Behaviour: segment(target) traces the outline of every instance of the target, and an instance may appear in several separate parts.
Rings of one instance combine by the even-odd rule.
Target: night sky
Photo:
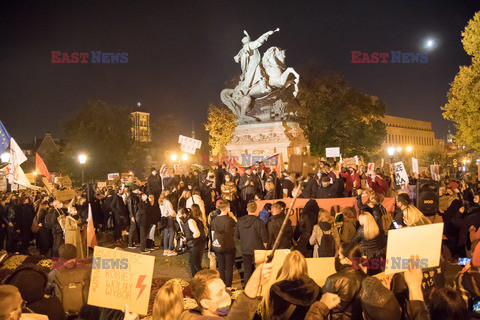
[[[34,136],[42,137],[47,130],[61,138],[63,134],[63,123],[89,101],[102,100],[112,104],[134,107],[139,100],[154,118],[174,112],[183,123],[185,134],[189,134],[193,119],[198,127],[205,122],[208,104],[221,104],[219,95],[227,80],[240,72],[240,66],[232,59],[240,49],[244,28],[254,39],[268,30],[279,29],[260,50],[261,54],[272,45],[286,49],[286,65],[299,70],[313,60],[322,73],[341,72],[354,87],[380,97],[386,104],[388,114],[432,121],[437,138],[443,137],[452,125],[441,117],[440,107],[446,103],[446,94],[459,66],[469,64],[471,58],[464,52],[461,42],[461,33],[480,6],[479,1],[331,1],[214,1],[210,0],[180,1],[27,1],[9,0],[0,3],[0,119],[12,136],[21,142],[29,142]],[[51,51],[88,52],[128,52],[128,64],[51,64]],[[419,53],[428,52],[428,64],[351,64],[351,50],[367,52],[384,52],[397,51]],[[427,52],[423,45],[428,38],[433,38],[438,47]]]

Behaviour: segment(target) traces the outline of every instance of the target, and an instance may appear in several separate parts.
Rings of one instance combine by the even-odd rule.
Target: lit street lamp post
[[[81,164],[82,172],[82,187],[84,183],[84,166],[86,162],[87,156],[83,154],[82,154],[78,156],[79,163]]]

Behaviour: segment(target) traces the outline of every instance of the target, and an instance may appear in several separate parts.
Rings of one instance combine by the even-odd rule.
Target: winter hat
[[[385,319],[394,320],[401,320],[402,312],[400,306],[393,293],[384,286],[382,284],[379,279],[372,277],[368,277],[363,280],[360,294],[361,304],[364,311],[370,320],[381,320]]]
[[[48,280],[47,276],[44,272],[39,270],[35,267],[24,267],[26,268],[19,269],[13,273],[6,279],[4,283],[16,286],[21,294],[22,298],[28,303],[31,303],[40,300],[44,297],[44,290]]]

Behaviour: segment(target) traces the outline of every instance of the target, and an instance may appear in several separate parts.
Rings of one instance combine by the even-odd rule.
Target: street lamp
[[[406,149],[407,152],[411,152],[412,151],[412,147],[411,146],[407,146]]]
[[[183,161],[187,161],[188,159],[188,155],[184,153],[183,155],[182,153],[182,159]]]
[[[81,165],[82,169],[82,187],[84,183],[84,166],[86,162],[87,158],[87,156],[83,154],[82,154],[78,156],[78,160]]]
[[[4,163],[9,162],[10,158],[10,153],[8,152],[3,152],[5,153],[1,154],[0,158],[2,163]]]
[[[402,150],[402,147],[397,147],[396,151],[397,150],[399,152],[403,151]]]
[[[391,164],[393,164],[393,159],[395,152],[395,148],[393,147],[389,147],[387,150],[388,155],[390,156]]]
[[[176,153],[172,153],[170,157],[172,161],[176,161],[178,157]]]

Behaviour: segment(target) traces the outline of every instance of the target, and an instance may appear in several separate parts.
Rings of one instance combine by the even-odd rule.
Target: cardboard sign
[[[331,148],[326,148],[326,157],[340,157],[340,148],[338,147],[335,147]]]
[[[97,188],[101,188],[99,189],[106,187],[107,183],[105,182],[97,182]]]
[[[335,266],[335,257],[326,257],[324,258],[308,258],[306,259],[308,271],[309,276],[321,287],[323,287],[327,278],[332,274],[336,273]]]
[[[353,157],[351,158],[343,158],[343,163],[345,167],[349,167],[350,166],[354,167],[354,166],[358,165],[358,158]]]
[[[275,283],[278,272],[283,265],[284,261],[286,257],[291,251],[287,249],[281,249],[275,251],[274,257],[272,261],[273,265],[271,276],[267,284],[263,285],[262,288],[261,296],[265,296],[270,289],[271,285]],[[260,264],[266,262],[267,258],[271,251],[272,250],[255,250],[254,252],[255,264]]]
[[[418,174],[419,174],[419,172],[418,159],[417,159],[413,157],[412,158],[412,172]]]
[[[418,256],[420,261],[416,261],[422,269],[437,267],[440,261],[440,255],[444,223],[437,223],[433,224],[399,229],[389,230],[388,237],[386,260],[387,260],[385,274],[392,274],[408,270],[410,256]]]
[[[189,170],[189,166],[187,165],[181,164],[183,165],[174,165],[174,171],[175,175],[188,175]]]
[[[395,181],[396,185],[401,187],[404,188],[409,182],[408,174],[407,173],[405,169],[404,165],[402,161],[401,161],[394,164],[395,168]]]
[[[370,175],[374,173],[375,164],[373,163],[368,163],[367,172],[366,174],[368,175],[369,173]]]
[[[126,304],[128,304],[130,312],[146,315],[148,310],[152,279],[155,257],[118,250],[95,246],[92,267],[91,282],[89,290],[88,303],[90,305],[120,310],[124,310]]]

